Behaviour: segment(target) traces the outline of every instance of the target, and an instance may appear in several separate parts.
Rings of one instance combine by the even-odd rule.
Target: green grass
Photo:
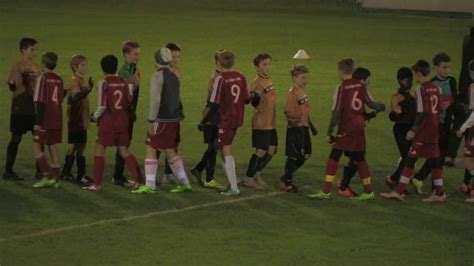
[[[313,156],[296,175],[296,182],[306,190],[298,194],[266,194],[278,190],[280,184],[274,179],[283,172],[284,154],[283,148],[263,174],[272,187],[268,192],[243,191],[241,198],[263,195],[259,198],[179,212],[160,212],[228,200],[215,192],[198,188],[192,193],[173,195],[165,189],[154,195],[134,195],[107,182],[103,192],[88,193],[71,184],[63,184],[60,190],[35,190],[31,188],[34,172],[30,137],[25,135],[17,160],[16,171],[29,179],[19,183],[0,181],[0,239],[0,265],[81,265],[104,264],[135,265],[143,264],[204,265],[218,264],[279,265],[471,265],[474,261],[473,207],[462,202],[464,197],[457,190],[463,174],[461,167],[445,170],[447,189],[450,196],[448,204],[432,206],[423,204],[420,196],[412,196],[403,204],[380,199],[366,203],[354,202],[340,198],[322,202],[308,200],[305,194],[321,189],[329,147],[321,135],[313,139]],[[396,86],[395,74],[398,67],[412,64],[419,58],[430,59],[435,52],[446,51],[454,60],[453,76],[458,76],[461,43],[469,21],[461,18],[434,17],[384,13],[355,13],[350,1],[296,1],[292,5],[282,1],[201,1],[179,0],[172,3],[145,1],[62,2],[21,0],[14,2],[0,1],[0,63],[0,76],[6,78],[11,64],[19,58],[17,50],[18,40],[24,36],[33,36],[41,42],[40,51],[56,51],[60,57],[58,73],[66,79],[70,76],[67,58],[80,52],[89,58],[90,73],[96,80],[101,78],[98,61],[107,53],[120,54],[120,42],[129,39],[137,40],[142,46],[143,55],[139,66],[143,80],[134,140],[131,148],[139,160],[143,161],[146,126],[148,80],[154,70],[152,58],[153,51],[167,41],[176,41],[183,47],[182,62],[183,75],[182,98],[186,114],[182,132],[181,153],[188,168],[198,161],[204,148],[196,126],[204,104],[207,82],[213,68],[212,56],[215,50],[222,47],[234,50],[237,55],[237,68],[251,80],[255,76],[251,60],[258,52],[269,52],[273,57],[273,80],[278,92],[278,127],[280,145],[284,147],[285,123],[282,111],[285,94],[290,85],[289,67],[296,62],[290,59],[298,49],[306,49],[312,58],[305,63],[311,71],[309,91],[312,116],[322,133],[328,122],[333,91],[338,81],[335,64],[342,57],[353,57],[359,65],[369,68],[373,74],[371,91],[374,97],[387,103]],[[398,159],[396,147],[391,131],[391,124],[386,115],[381,115],[368,126],[368,159],[377,193],[384,190],[383,177],[391,173]],[[250,154],[250,107],[245,125],[238,133],[235,153],[238,175],[243,177]],[[0,155],[7,149],[10,94],[4,85],[0,98]],[[157,215],[124,221],[118,221],[41,235],[31,235],[38,232],[118,218],[146,215],[149,212]],[[89,132],[90,144],[87,150],[88,170],[91,174],[95,135],[98,130],[94,127]],[[113,152],[109,150],[106,180],[111,180]],[[218,180],[225,181],[224,174],[218,169]]]

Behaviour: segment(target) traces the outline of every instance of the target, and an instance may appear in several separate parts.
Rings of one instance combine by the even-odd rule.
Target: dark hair
[[[39,43],[34,39],[32,38],[22,38],[20,41],[19,45],[19,49],[21,50],[25,50]]]
[[[430,73],[430,66],[428,62],[424,60],[418,60],[412,67],[413,72],[422,74],[423,76],[427,77]]]
[[[471,60],[468,65],[468,69],[471,71],[474,71],[474,60]]]
[[[117,71],[118,59],[113,55],[105,55],[101,60],[101,66],[104,73],[109,74],[115,74]]]
[[[58,55],[53,52],[47,52],[42,55],[41,63],[42,62],[49,70],[53,70],[56,68],[58,60]]]
[[[219,52],[218,58],[219,64],[223,67],[227,69],[228,69],[233,67],[235,62],[235,54],[232,52],[227,50],[220,53]]]
[[[267,59],[268,59],[272,60],[271,56],[269,54],[265,53],[261,53],[257,55],[253,60],[253,64],[258,67],[261,62]]]
[[[299,75],[309,73],[309,70],[303,65],[293,65],[290,71],[292,77],[295,77]]]
[[[352,59],[348,58],[349,59],[344,59],[338,62],[338,69],[343,73],[347,75],[352,74],[354,70],[354,62]]]
[[[172,51],[181,51],[181,49],[179,45],[175,43],[170,43],[172,42],[168,43],[164,46],[167,48],[171,50]]]
[[[130,40],[125,42],[124,42],[122,46],[122,52],[123,54],[127,54],[131,52],[134,49],[140,48],[140,46],[137,42],[131,41]]]
[[[433,57],[433,65],[438,66],[443,62],[451,62],[451,58],[446,53],[442,52],[437,54]]]
[[[353,74],[352,75],[353,78],[357,80],[364,80],[368,79],[371,75],[371,72],[367,69],[362,67],[359,67],[355,69]]]
[[[407,67],[401,67],[397,72],[397,80],[402,80],[408,78],[414,79],[413,78],[413,73],[411,69]]]

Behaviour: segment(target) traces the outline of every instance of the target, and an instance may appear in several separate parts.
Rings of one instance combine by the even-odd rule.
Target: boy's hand
[[[460,129],[456,131],[456,134],[458,138],[461,138],[463,136],[464,132]]]
[[[97,123],[99,121],[95,118],[94,113],[91,113],[90,116],[90,121],[94,123]]]
[[[197,127],[199,131],[203,132],[206,126],[207,125],[203,123],[199,123]]]
[[[40,127],[42,126],[38,125],[35,124],[33,128],[34,131],[45,131]]]
[[[377,117],[377,114],[374,110],[373,112],[367,113],[366,116],[366,120],[369,121],[372,119]]]
[[[332,135],[328,136],[327,137],[327,141],[329,144],[333,144],[335,142],[336,138]]]
[[[409,130],[407,133],[406,138],[409,142],[410,141],[414,139],[416,134],[416,132],[412,130]]]

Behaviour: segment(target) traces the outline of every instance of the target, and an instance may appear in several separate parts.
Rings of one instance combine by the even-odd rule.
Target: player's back
[[[45,107],[44,112],[44,120],[41,128],[48,129],[62,129],[62,106],[64,95],[64,87],[63,80],[57,75],[51,72],[49,72],[39,77],[35,90],[34,101],[44,103]]]
[[[101,119],[100,124],[105,126],[109,126],[115,130],[128,130],[129,117],[129,113],[128,109],[131,102],[131,97],[128,84],[124,79],[118,76],[107,76],[104,81],[99,82],[99,93],[101,94],[99,97],[101,101],[101,105],[107,107]]]
[[[244,76],[237,71],[222,72],[216,79],[215,81],[218,85],[217,95],[211,95],[211,101],[217,99],[219,106],[219,114],[220,116],[219,127],[225,129],[230,129],[242,127],[244,116],[244,109],[245,105],[248,101],[249,97],[246,80]]]
[[[441,107],[441,89],[432,82],[430,81],[426,81],[419,86],[416,90],[417,108],[417,112],[419,116],[421,113],[425,113],[427,116],[423,123],[417,128],[416,141],[424,143],[438,143],[439,139],[439,135],[440,113],[443,111]]]

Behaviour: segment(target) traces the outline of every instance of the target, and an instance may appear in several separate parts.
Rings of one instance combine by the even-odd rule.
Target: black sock
[[[121,155],[119,150],[117,150],[115,158],[115,162],[114,175],[113,175],[115,180],[123,180],[124,178],[124,164],[125,164],[124,160]]]
[[[206,182],[209,182],[213,180],[214,179],[215,167],[216,163],[217,151],[213,149],[212,149],[208,151],[208,156],[206,164]]]
[[[260,157],[259,157],[255,154],[253,154],[250,159],[249,161],[248,168],[246,174],[247,177],[251,177],[252,179],[255,175],[257,170],[258,164],[259,166]]]
[[[267,152],[259,161],[259,164],[257,168],[257,172],[258,172],[262,171],[271,160],[273,156],[268,154]]]
[[[302,166],[302,163],[295,159],[287,158],[285,165],[285,179],[284,181],[286,186],[288,186],[292,185],[293,174]]]
[[[209,150],[206,150],[203,155],[201,159],[198,163],[194,168],[200,172],[202,172],[206,167],[209,156]]]
[[[164,173],[165,175],[169,175],[173,173],[171,168],[170,167],[169,161],[167,160],[165,160],[165,164]]]
[[[83,156],[77,156],[76,160],[77,166],[77,176],[80,178],[86,175],[86,158]]]
[[[5,171],[6,173],[10,173],[13,172],[13,168],[16,158],[18,150],[19,142],[16,142],[10,141],[7,148],[6,162]]]
[[[71,171],[74,163],[75,157],[72,155],[66,155],[65,158],[64,165],[61,172],[60,177],[65,177],[71,174]]]

